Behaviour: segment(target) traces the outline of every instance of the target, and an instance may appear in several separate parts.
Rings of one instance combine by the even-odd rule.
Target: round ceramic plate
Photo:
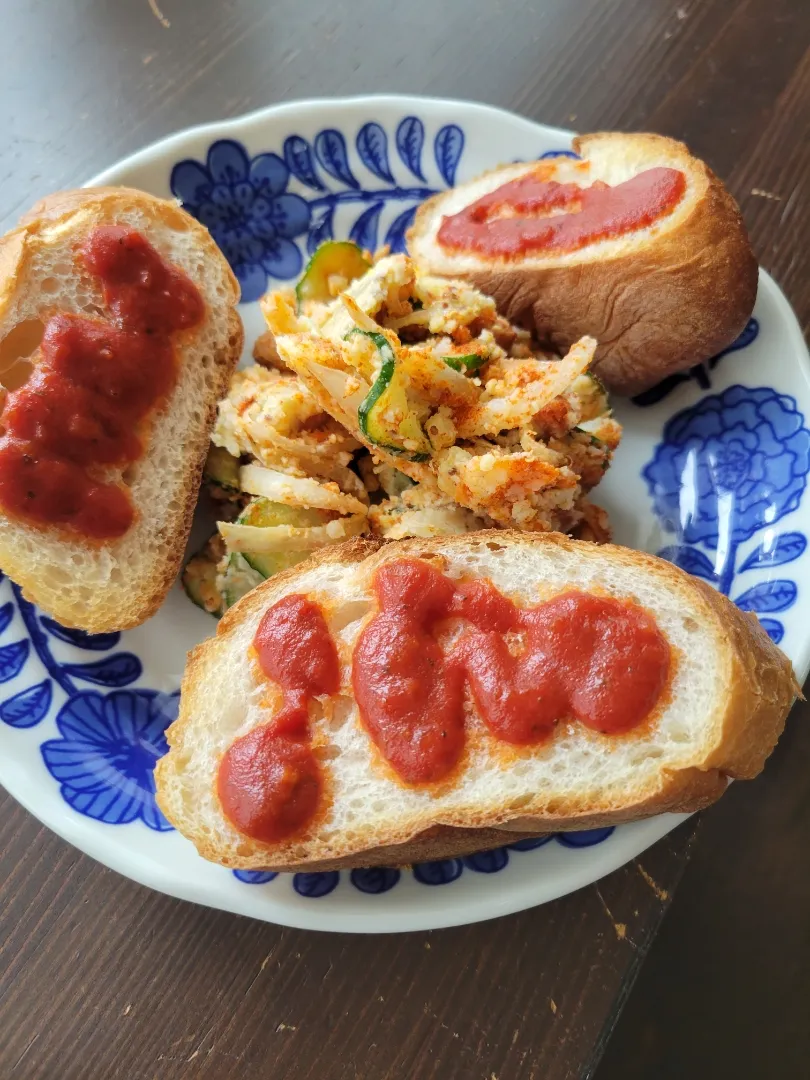
[[[670,815],[616,828],[515,843],[478,856],[395,869],[292,875],[231,871],[208,863],[165,821],[154,801],[153,766],[166,747],[163,731],[174,715],[186,650],[216,630],[212,618],[191,605],[177,585],[156,617],[130,633],[92,636],[63,628],[28,604],[10,581],[0,582],[0,779],[14,797],[63,838],[120,873],[170,895],[275,922],[308,928],[376,932],[433,928],[485,919],[543,903],[594,881],[640,853],[682,820]],[[810,456],[810,363],[796,320],[778,287],[763,272],[754,316],[737,342],[720,356],[666,382],[636,400],[615,402],[625,437],[597,497],[611,515],[617,542],[665,556],[724,591],[742,608],[754,612],[791,658],[801,680],[810,668],[810,642],[797,600],[810,593],[810,498],[806,493]],[[571,134],[478,104],[403,96],[293,103],[181,133],[124,160],[91,182],[134,186],[161,196],[175,196],[210,229],[241,281],[248,348],[263,327],[256,300],[269,285],[295,280],[308,254],[324,238],[349,238],[369,249],[386,242],[399,251],[418,203],[433,193],[498,164],[570,149]]]

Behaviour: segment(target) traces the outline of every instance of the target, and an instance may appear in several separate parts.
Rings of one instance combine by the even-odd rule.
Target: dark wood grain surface
[[[699,840],[692,822],[604,882],[543,908],[476,927],[399,937],[367,938],[300,933],[201,909],[153,894],[94,864],[44,830],[6,797],[0,815],[0,1078],[14,1080],[242,1078],[560,1080],[590,1077],[696,842],[684,926],[677,900],[671,925],[679,931],[647,991],[671,1008],[690,992],[686,956],[704,938],[736,945],[732,927],[776,935],[784,958],[810,892],[805,843],[810,817],[803,768],[810,750],[802,706],[764,781],[739,786],[707,818]],[[639,0],[351,0],[162,0],[163,22],[144,0],[2,0],[3,63],[0,67],[0,226],[7,227],[38,195],[81,181],[125,154],[173,130],[295,97],[389,91],[474,98],[579,130],[648,128],[686,139],[726,180],[742,206],[762,262],[780,280],[806,328],[809,319],[807,181],[810,170],[810,9],[805,0]],[[696,1069],[663,1072],[662,1053],[678,1059],[667,1018],[640,1005],[605,1064],[611,1077],[711,1075]],[[754,1014],[753,989],[738,964],[735,996]],[[778,978],[763,947],[755,953],[758,979]],[[741,1068],[714,1076],[766,1077]],[[758,1059],[752,1033],[746,1043],[751,1062]],[[805,915],[799,945],[809,952]],[[682,1008],[679,1039],[690,1038]],[[728,958],[708,949],[717,968]]]

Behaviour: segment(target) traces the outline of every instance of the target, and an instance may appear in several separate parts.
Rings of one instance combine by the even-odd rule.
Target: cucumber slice
[[[340,276],[348,283],[364,275],[372,266],[357,245],[347,241],[326,241],[319,246],[312,256],[296,288],[297,307],[300,314],[304,304],[310,301],[324,303],[330,303],[334,298],[329,288],[329,277]]]
[[[206,483],[219,487],[229,492],[236,492],[240,491],[239,480],[239,460],[222,447],[212,445],[209,449],[203,472],[203,477]]]
[[[358,422],[361,430],[369,441],[394,454],[401,455],[414,462],[426,461],[430,456],[432,448],[418,420],[409,409],[406,393],[398,374],[393,348],[383,334],[354,327],[346,337],[359,333],[370,338],[380,353],[382,364],[376,379],[358,411]],[[403,444],[406,440],[416,443],[416,449],[407,448]],[[390,422],[389,416],[403,417],[398,422]]]
[[[461,356],[444,356],[443,358],[446,364],[457,371],[465,371],[471,373],[475,372],[487,362],[488,357],[483,355],[474,353]]]
[[[251,501],[237,520],[238,524],[260,527],[269,527],[279,525],[288,525],[298,528],[322,526],[331,520],[331,515],[321,510],[289,506],[260,497]],[[312,552],[299,550],[290,550],[285,552],[271,553],[245,553],[243,558],[250,568],[265,578],[291,567],[309,557]]]
[[[237,553],[232,553],[229,557],[224,573],[218,581],[223,597],[223,609],[231,608],[240,599],[263,581],[264,576],[251,567],[245,558]]]
[[[209,554],[209,544],[204,549],[191,558],[184,569],[181,578],[182,585],[186,593],[195,605],[218,618],[223,614],[225,605],[223,596],[218,587],[217,580],[217,560]]]

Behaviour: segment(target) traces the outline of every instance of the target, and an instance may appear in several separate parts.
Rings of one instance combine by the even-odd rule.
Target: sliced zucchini
[[[296,288],[297,307],[299,314],[306,302],[330,303],[334,298],[334,292],[329,289],[329,278],[339,277],[345,279],[346,285],[365,274],[372,266],[357,245],[347,241],[326,241],[319,246],[310,259]]]
[[[297,528],[305,528],[321,526],[331,520],[331,515],[321,510],[289,506],[260,497],[251,501],[237,520],[237,524],[258,527],[270,527],[280,525],[288,525]],[[281,571],[289,568],[309,557],[310,552],[306,550],[288,550],[283,552],[261,553],[247,552],[243,557],[245,562],[263,578],[267,578]]]
[[[455,370],[460,372],[464,371],[471,373],[476,371],[486,363],[489,358],[484,355],[475,353],[460,356],[450,355],[443,356],[445,363]]]
[[[184,568],[181,578],[182,585],[186,593],[195,605],[218,618],[222,615],[225,606],[223,596],[217,584],[217,568],[218,560],[212,549],[211,541],[203,549],[191,558]]]
[[[240,599],[264,580],[264,575],[252,568],[245,557],[237,553],[231,553],[228,558],[224,573],[218,579],[218,585],[222,593],[224,609],[230,608]]]
[[[347,336],[362,334],[370,338],[380,353],[381,367],[374,383],[358,410],[358,421],[361,431],[371,442],[392,453],[403,456],[414,462],[425,461],[430,457],[432,448],[418,420],[410,410],[404,386],[398,374],[395,356],[392,346],[383,334],[355,327]],[[404,446],[405,442],[414,443],[413,447]]]
[[[240,491],[239,476],[240,461],[222,447],[212,445],[209,449],[203,472],[203,478],[207,483],[221,488],[228,492],[236,492]]]
[[[575,426],[571,431],[587,435],[589,438],[591,445],[601,447],[605,446],[604,441],[599,438],[582,426]]]

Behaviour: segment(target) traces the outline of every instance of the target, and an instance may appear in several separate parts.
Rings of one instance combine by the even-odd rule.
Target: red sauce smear
[[[110,225],[96,228],[78,251],[80,261],[99,280],[111,320],[61,313],[48,318],[42,341],[41,356],[25,385],[8,394],[0,421],[0,504],[8,514],[37,525],[61,526],[93,540],[110,540],[126,534],[134,519],[134,508],[126,487],[102,478],[105,467],[125,468],[143,456],[143,426],[150,413],[175,385],[178,372],[171,334],[197,325],[204,316],[204,301],[190,278],[166,263],[143,235],[127,227]]]
[[[386,759],[406,783],[432,783],[451,774],[464,749],[464,686],[466,681],[485,725],[497,739],[516,745],[537,745],[549,738],[557,722],[572,718],[601,733],[613,735],[633,730],[651,713],[668,679],[671,649],[652,618],[637,604],[571,590],[533,608],[520,609],[486,580],[457,585],[424,561],[403,558],[386,564],[376,573],[374,587],[380,608],[361,633],[354,651],[352,681],[363,723]],[[469,623],[449,655],[445,655],[434,634],[453,617]]]
[[[684,173],[671,168],[655,167],[613,187],[598,181],[586,189],[574,184],[543,180],[540,176],[530,173],[503,185],[455,214],[444,218],[438,232],[438,242],[446,248],[478,252],[487,256],[513,257],[533,252],[563,252],[576,250],[601,239],[619,236],[650,225],[673,210],[687,189]]]
[[[270,723],[259,726],[236,740],[223,756],[218,773],[217,790],[224,813],[240,832],[260,842],[275,843],[300,831],[316,814],[323,788],[322,772],[312,749],[309,727],[309,704],[315,696],[336,694],[340,686],[339,657],[320,607],[304,596],[295,594],[284,597],[264,614],[253,641],[261,671],[282,688],[283,706]]]

